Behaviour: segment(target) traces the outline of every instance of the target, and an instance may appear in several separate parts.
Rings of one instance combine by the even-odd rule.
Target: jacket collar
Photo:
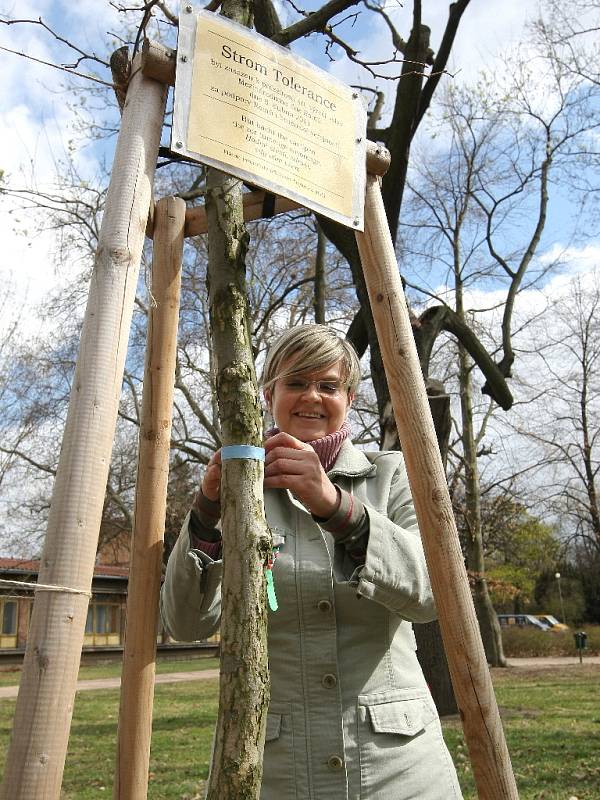
[[[376,465],[370,462],[364,452],[355,447],[348,438],[342,445],[339,454],[333,466],[327,474],[330,479],[337,476],[362,477],[370,477],[376,474],[377,469]]]

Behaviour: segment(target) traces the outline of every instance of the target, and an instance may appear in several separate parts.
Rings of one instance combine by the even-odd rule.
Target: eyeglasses
[[[333,397],[339,394],[343,385],[341,381],[330,380],[332,381],[324,380],[312,381],[297,377],[281,378],[281,383],[287,392],[297,394],[303,394],[312,386],[314,386],[318,394],[322,396]]]

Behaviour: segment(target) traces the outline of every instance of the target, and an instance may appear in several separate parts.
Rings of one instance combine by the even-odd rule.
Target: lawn
[[[149,800],[190,800],[199,796],[203,778],[207,776],[211,747],[213,726],[216,715],[218,686],[216,679],[157,685],[155,691],[154,720],[148,796]],[[62,800],[96,800],[100,797],[112,797],[112,790],[115,756],[119,693],[117,689],[77,692],[63,784]],[[0,704],[0,746],[3,753],[7,745],[16,700],[1,699]]]
[[[493,670],[493,680],[521,800],[600,800],[600,666],[576,664],[568,667],[541,669],[525,669],[521,667]],[[445,737],[453,754],[466,800],[477,797],[460,721],[455,720],[444,721]]]
[[[600,667],[577,664],[569,667],[533,670],[520,668],[493,671],[493,679],[522,800],[598,800],[600,796]],[[148,800],[199,800],[203,781],[207,773],[217,701],[217,682],[211,679],[177,684],[157,685]],[[104,796],[111,797],[119,694],[115,689],[77,693],[62,800],[89,800]],[[466,800],[476,799],[470,765],[459,721],[444,720],[445,735],[457,765]],[[0,747],[6,748],[15,700],[1,700],[0,705]]]

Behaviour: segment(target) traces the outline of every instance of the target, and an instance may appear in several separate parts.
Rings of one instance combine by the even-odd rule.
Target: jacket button
[[[334,770],[338,770],[342,768],[344,763],[342,759],[338,756],[333,755],[329,758],[327,763],[329,768]]]
[[[321,599],[317,604],[318,609],[322,612],[326,613],[331,611],[332,607],[332,605],[330,601],[326,599]]]
[[[329,688],[334,688],[337,684],[337,677],[333,674],[325,674],[322,679],[322,685],[326,688],[331,689]]]

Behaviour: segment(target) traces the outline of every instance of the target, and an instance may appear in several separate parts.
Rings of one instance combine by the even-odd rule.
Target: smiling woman
[[[271,571],[279,598],[269,612],[268,642],[271,695],[267,725],[261,800],[360,800],[409,800],[450,800],[461,797],[454,767],[444,744],[435,708],[417,660],[411,622],[428,622],[436,614],[402,456],[399,452],[366,453],[352,446],[347,416],[359,378],[358,358],[350,345],[326,326],[310,325],[288,330],[271,348],[263,374],[264,397],[278,427],[267,432],[264,487],[265,513],[280,549]],[[220,453],[215,453],[207,468],[198,495],[170,557],[161,599],[164,625],[176,639],[199,639],[211,635],[220,623],[220,583],[222,572],[220,520]]]
[[[266,361],[263,376],[264,395],[267,406],[274,418],[278,428],[305,442],[317,439],[340,430],[344,422],[353,399],[359,377],[359,370],[356,356],[350,344],[340,338],[326,326],[303,326],[287,331],[271,349]]]

